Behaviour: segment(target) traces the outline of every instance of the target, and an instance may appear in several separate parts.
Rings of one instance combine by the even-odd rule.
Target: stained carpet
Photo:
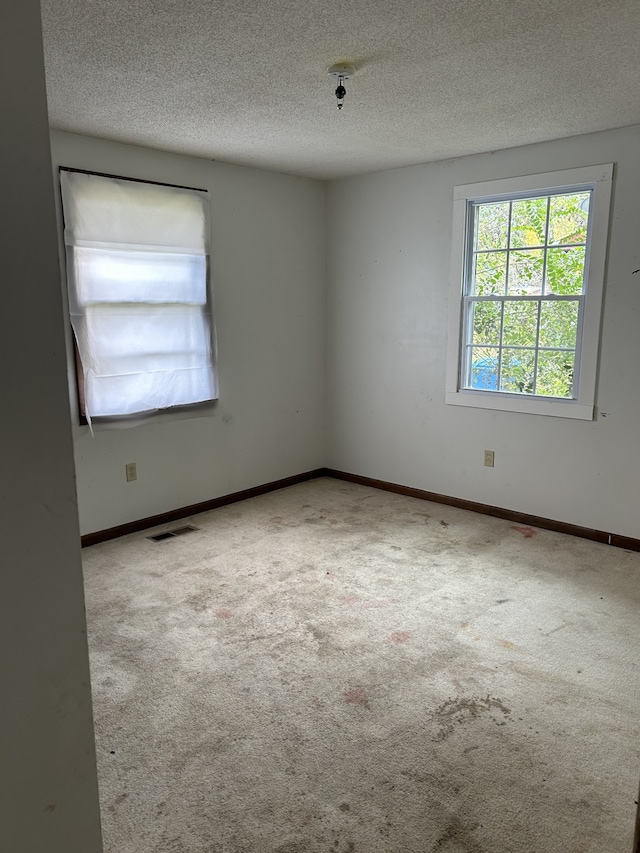
[[[575,853],[628,853],[631,849],[640,759],[639,630],[640,554],[330,479],[320,479],[191,518],[200,530],[155,544],[140,533],[84,550],[84,563],[104,838],[107,853]]]

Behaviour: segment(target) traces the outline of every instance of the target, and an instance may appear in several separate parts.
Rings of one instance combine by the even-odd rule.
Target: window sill
[[[582,404],[579,401],[532,397],[524,398],[518,395],[495,392],[464,390],[446,392],[446,404],[453,405],[528,414],[532,414],[582,420],[593,420],[595,406]]]

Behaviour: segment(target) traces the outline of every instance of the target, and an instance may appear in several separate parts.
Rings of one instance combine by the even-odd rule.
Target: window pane
[[[472,308],[473,313],[472,330],[472,342],[475,344],[489,344],[498,345],[500,342],[501,320],[501,302],[486,301],[475,303]]]
[[[499,351],[497,347],[471,347],[470,370],[470,378],[466,387],[485,390],[497,390],[498,384],[498,373]]]
[[[536,393],[541,395],[568,398],[572,398],[572,391],[575,356],[574,352],[546,350],[539,352],[536,382]]]
[[[503,344],[511,346],[530,346],[535,347],[537,335],[537,323],[538,305],[537,301],[504,302],[504,321]]]
[[[511,234],[510,243],[512,248],[532,246],[541,246],[545,244],[546,222],[548,201],[547,197],[531,199],[523,199],[512,202]]]
[[[514,251],[510,253],[508,295],[540,295],[542,291],[542,281],[544,257],[544,249],[524,251]]]
[[[575,295],[583,293],[583,285],[586,247],[576,247],[574,248],[550,248],[547,253],[547,266],[545,286],[545,292],[561,295]]]
[[[532,394],[534,384],[535,350],[503,348],[502,355],[500,386],[500,390],[512,393]]]
[[[579,305],[578,301],[541,301],[540,326],[540,346],[549,347],[562,347],[575,348],[576,343]]]
[[[590,192],[550,197],[550,211],[548,244],[586,243],[590,198]]]
[[[475,250],[498,249],[506,249],[508,244],[509,202],[503,202],[494,204],[484,204],[475,206]]]
[[[475,268],[472,295],[490,295],[497,294],[504,295],[506,283],[506,252],[494,252],[490,253],[480,253],[475,256]]]

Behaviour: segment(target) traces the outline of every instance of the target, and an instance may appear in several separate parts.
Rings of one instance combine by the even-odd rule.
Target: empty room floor
[[[640,763],[639,626],[640,554],[333,479],[323,478],[224,507],[163,528],[96,545],[83,551],[104,842],[107,853],[510,853],[631,853]],[[200,529],[155,543],[147,535],[189,523]]]

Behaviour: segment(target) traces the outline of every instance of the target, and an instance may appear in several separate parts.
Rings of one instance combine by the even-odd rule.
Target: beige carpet
[[[84,559],[105,849],[109,853],[555,853],[630,853],[640,764],[639,628],[640,554],[324,478],[192,518],[201,530],[157,544],[138,534],[86,549]]]

